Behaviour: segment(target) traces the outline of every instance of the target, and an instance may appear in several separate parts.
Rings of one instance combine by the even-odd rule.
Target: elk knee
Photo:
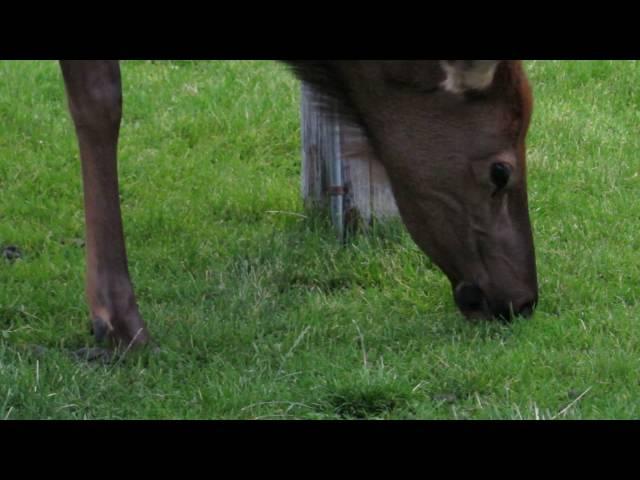
[[[122,114],[122,94],[119,67],[109,62],[63,62],[62,67],[70,109],[76,128],[80,130],[102,130],[109,127],[118,129]]]

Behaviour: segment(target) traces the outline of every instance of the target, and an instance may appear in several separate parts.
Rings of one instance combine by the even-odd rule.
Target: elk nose
[[[498,299],[489,299],[477,284],[466,282],[462,282],[454,289],[454,298],[457,305],[464,314],[469,317],[479,317],[479,316],[499,318],[508,321],[512,320],[516,316],[530,317],[537,302],[537,295],[528,295],[517,301],[506,301]]]

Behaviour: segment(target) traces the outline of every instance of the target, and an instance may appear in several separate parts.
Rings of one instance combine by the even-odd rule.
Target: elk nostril
[[[464,311],[480,311],[484,309],[485,297],[481,289],[477,285],[465,282],[458,285],[455,290],[454,298],[459,308]]]

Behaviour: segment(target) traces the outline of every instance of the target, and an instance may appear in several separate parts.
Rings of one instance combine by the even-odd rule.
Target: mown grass
[[[530,203],[537,249],[541,302],[533,318],[506,325],[495,322],[470,324],[456,312],[445,277],[421,254],[398,223],[378,227],[372,234],[355,236],[342,248],[323,215],[304,211],[299,194],[299,88],[281,65],[270,62],[127,62],[123,64],[125,107],[120,149],[121,191],[131,270],[141,309],[161,350],[128,355],[108,364],[79,362],[69,352],[93,342],[89,332],[83,287],[84,268],[82,194],[77,149],[56,62],[4,62],[0,64],[0,245],[18,245],[22,258],[0,261],[0,418],[112,419],[131,418],[396,418],[637,418],[640,414],[640,345],[637,322],[640,255],[640,214],[635,204],[640,188],[640,64],[636,62],[526,62],[537,100],[529,140]]]

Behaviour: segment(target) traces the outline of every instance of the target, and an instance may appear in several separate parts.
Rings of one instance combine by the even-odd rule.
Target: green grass
[[[299,85],[280,65],[270,62],[127,62],[123,64],[125,108],[120,147],[121,190],[131,272],[142,312],[161,350],[125,356],[109,364],[78,362],[69,352],[92,343],[85,304],[82,195],[78,153],[56,62],[0,62],[0,245],[18,245],[23,257],[13,262],[0,260],[0,418],[20,419],[293,418],[318,419],[361,418],[405,419],[640,418],[640,329],[638,325],[640,250],[640,62],[526,62],[536,99],[528,146],[531,215],[535,231],[541,302],[533,318],[504,325],[494,322],[470,324],[455,309],[446,279],[419,251],[399,224],[379,226],[373,234],[356,236],[341,248],[324,217],[304,211],[299,194]]]

